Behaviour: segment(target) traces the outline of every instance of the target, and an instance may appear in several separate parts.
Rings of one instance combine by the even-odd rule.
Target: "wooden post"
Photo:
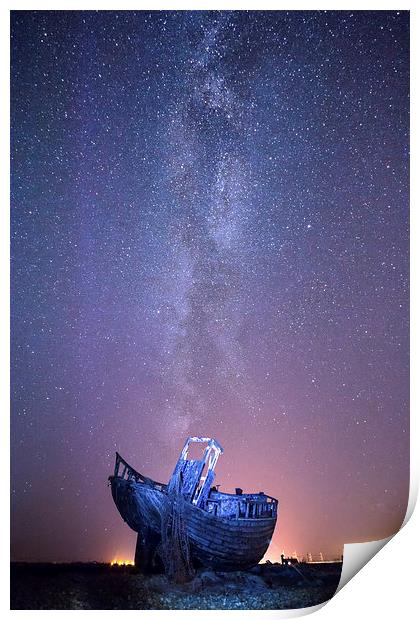
[[[161,561],[156,552],[160,537],[149,528],[146,528],[137,534],[137,538],[134,564],[139,571],[145,574],[160,572],[163,567]]]
[[[135,555],[135,565],[141,572],[146,574],[150,572],[151,568],[150,563],[151,558],[150,547],[148,539],[148,531],[143,531],[142,533],[138,533],[137,538],[136,548]]]
[[[147,555],[146,542],[145,537],[143,533],[138,533],[137,538],[135,554],[135,558],[134,562],[136,567],[142,572],[146,572],[147,559],[148,553]]]

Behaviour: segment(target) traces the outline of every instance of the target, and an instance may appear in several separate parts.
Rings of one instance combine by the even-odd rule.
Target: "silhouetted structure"
[[[223,451],[217,441],[211,438],[189,437],[185,444],[168,485],[156,482],[138,473],[117,453],[114,475],[109,477],[114,501],[122,517],[132,529],[138,533],[135,560],[136,566],[147,572],[165,569],[169,576],[176,580],[186,580],[191,574],[191,566],[203,566],[221,570],[236,570],[248,568],[257,564],[269,546],[277,518],[277,500],[262,493],[246,494],[238,487],[235,494],[222,493],[212,485],[215,475],[214,470],[219,456]],[[191,443],[206,444],[201,459],[188,459],[188,451]]]
[[[299,561],[297,557],[285,557],[285,555],[283,554],[281,554],[281,564],[284,565],[292,565],[299,564]]]

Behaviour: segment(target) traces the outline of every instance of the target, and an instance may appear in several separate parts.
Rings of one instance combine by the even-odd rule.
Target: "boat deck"
[[[277,515],[278,500],[262,492],[249,494],[244,493],[239,488],[235,494],[220,492],[214,487],[210,491],[208,498],[204,501],[200,507],[207,512],[216,516],[235,519],[254,519],[275,518]],[[157,482],[139,473],[131,466],[116,452],[116,459],[114,473],[114,477],[124,480],[146,485],[158,491],[166,492],[168,485],[163,483]]]

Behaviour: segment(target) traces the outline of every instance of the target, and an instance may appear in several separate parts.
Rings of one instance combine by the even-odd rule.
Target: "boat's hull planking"
[[[225,518],[210,513],[186,501],[185,510],[188,537],[192,556],[196,564],[220,570],[234,570],[245,569],[255,565],[260,561],[269,546],[276,522],[276,517],[260,518]],[[167,498],[166,493],[146,484],[114,476],[110,478],[113,498],[122,517],[133,530],[137,532],[146,545],[151,541],[156,549],[160,539],[161,516]]]

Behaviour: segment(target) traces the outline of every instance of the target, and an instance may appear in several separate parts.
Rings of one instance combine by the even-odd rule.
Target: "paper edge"
[[[403,521],[399,529],[394,533],[388,537],[380,540],[358,543],[352,543],[344,544],[343,551],[343,561],[341,577],[336,591],[333,596],[335,596],[378,552],[391,540],[395,537],[408,522],[412,516],[417,503],[419,484],[417,476],[411,473],[410,478],[409,497],[408,497],[406,513]]]

